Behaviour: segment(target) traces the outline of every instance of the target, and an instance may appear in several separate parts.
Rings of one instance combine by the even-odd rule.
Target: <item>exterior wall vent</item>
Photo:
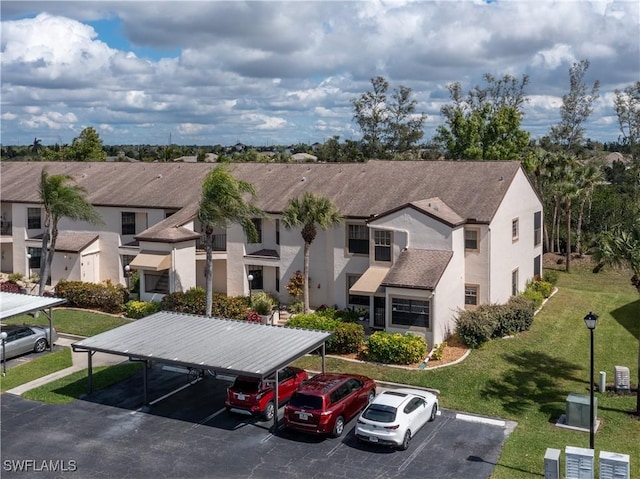
[[[630,375],[628,367],[620,366],[614,366],[614,387],[616,392],[623,391],[630,391]]]

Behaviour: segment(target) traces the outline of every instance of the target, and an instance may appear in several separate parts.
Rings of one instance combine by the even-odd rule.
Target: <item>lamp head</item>
[[[0,338],[2,341],[6,340],[7,336],[7,333],[5,331],[1,331],[3,332],[0,332]]]
[[[128,272],[126,273],[130,272],[131,268],[130,265],[126,264],[124,268],[125,272]]]
[[[247,277],[248,281],[251,282],[254,278],[255,277],[251,274],[250,273]]]
[[[584,318],[585,323],[588,329],[592,330],[595,329],[598,317],[595,313],[589,312]]]

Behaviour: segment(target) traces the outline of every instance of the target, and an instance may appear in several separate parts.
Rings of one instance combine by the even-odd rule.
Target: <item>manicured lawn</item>
[[[22,396],[26,398],[52,404],[60,404],[69,403],[87,393],[88,389],[88,374],[86,369],[74,373],[70,375],[26,392]],[[94,368],[93,373],[93,390],[96,391],[103,389],[119,382],[129,377],[142,367],[141,363],[127,363],[107,367],[103,366]]]
[[[62,350],[54,352],[32,360],[27,363],[8,369],[6,377],[0,377],[0,391],[3,392],[18,386],[60,370],[72,366],[71,350],[68,347]]]
[[[82,336],[92,336],[125,324],[129,324],[130,320],[119,317],[89,311],[66,309],[53,309],[53,326],[58,332]],[[24,323],[32,325],[48,325],[48,319],[42,312],[37,318],[27,315],[20,316],[9,319],[5,321],[7,323],[20,324]]]
[[[548,446],[563,451],[566,445],[589,448],[589,434],[564,430],[553,426],[558,417],[565,412],[567,395],[571,393],[588,394],[590,359],[590,336],[582,318],[591,310],[600,316],[595,332],[595,379],[597,384],[599,371],[606,371],[608,383],[613,383],[614,365],[629,366],[632,385],[637,383],[638,338],[640,334],[640,297],[629,281],[630,274],[605,270],[596,275],[588,268],[574,266],[571,274],[561,273],[558,293],[550,299],[535,319],[531,330],[515,338],[493,341],[474,351],[461,364],[441,369],[409,371],[344,361],[331,358],[327,359],[327,370],[346,371],[368,375],[376,379],[435,388],[441,391],[440,404],[446,408],[514,420],[519,424],[507,440],[495,470],[494,478],[514,479],[544,476],[544,455]],[[601,450],[626,454],[631,456],[631,477],[640,477],[640,420],[628,415],[628,411],[635,410],[635,395],[623,396],[595,393],[598,400],[598,416],[603,424],[595,437],[596,461]],[[320,370],[319,357],[306,357],[296,362],[297,366]],[[564,453],[561,464],[564,469]]]

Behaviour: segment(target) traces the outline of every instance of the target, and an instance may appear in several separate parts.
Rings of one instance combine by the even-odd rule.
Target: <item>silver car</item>
[[[7,334],[5,342],[5,360],[30,352],[40,353],[45,351],[49,345],[49,341],[53,344],[57,341],[58,337],[54,328],[49,335],[49,327],[40,326],[18,325],[1,325],[0,331]],[[2,354],[0,344],[0,355]]]

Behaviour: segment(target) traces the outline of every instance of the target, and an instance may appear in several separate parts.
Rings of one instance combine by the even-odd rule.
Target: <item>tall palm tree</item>
[[[295,227],[302,227],[301,231],[301,235],[304,241],[304,267],[303,271],[304,275],[304,307],[305,313],[309,312],[309,289],[308,285],[309,271],[309,261],[310,247],[317,236],[318,231],[318,227],[324,230],[334,227],[341,223],[343,218],[331,200],[325,197],[315,195],[311,193],[305,193],[301,199],[295,198],[291,199],[285,209],[282,220],[284,225],[287,229],[291,229]]]
[[[62,217],[77,221],[84,221],[94,224],[101,224],[102,220],[98,212],[86,199],[87,190],[78,185],[72,184],[72,178],[67,175],[49,175],[46,168],[42,168],[39,186],[39,195],[45,210],[45,219],[44,223],[45,229],[42,240],[42,251],[39,290],[39,294],[44,295],[45,287],[51,273],[51,266],[58,236],[58,223]]]
[[[580,166],[577,171],[577,184],[579,192],[579,207],[576,231],[576,250],[579,256],[582,256],[582,225],[584,217],[584,208],[587,201],[591,199],[596,185],[604,181],[604,174],[600,166],[592,162],[588,162]]]
[[[31,151],[35,156],[39,157],[42,152],[44,148],[39,138],[35,137],[32,145],[29,147]]]
[[[213,297],[213,236],[215,227],[226,228],[233,223],[241,224],[250,242],[257,240],[257,231],[252,219],[263,214],[261,210],[245,200],[247,194],[253,199],[256,195],[254,187],[250,183],[235,179],[225,165],[220,165],[210,171],[203,182],[201,199],[197,216],[204,230],[205,238],[206,264],[205,268],[206,296],[206,315],[211,317]]]

